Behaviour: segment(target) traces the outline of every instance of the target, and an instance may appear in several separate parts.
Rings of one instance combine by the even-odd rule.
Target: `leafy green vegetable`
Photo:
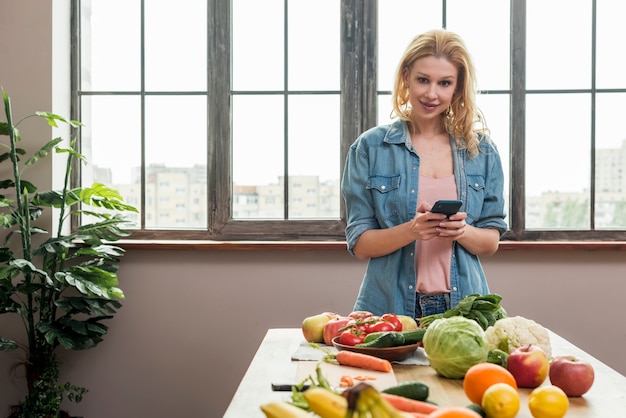
[[[489,347],[483,330],[476,321],[460,316],[453,317],[436,319],[427,329],[423,341],[424,349],[431,366],[440,376],[456,379],[463,378],[468,369],[473,365],[488,361]]]
[[[419,323],[420,327],[426,328],[431,325],[434,320],[444,318],[448,318],[456,316],[461,316],[476,321],[484,331],[498,320],[508,316],[501,304],[502,297],[497,294],[489,294],[485,295],[473,294],[465,297],[454,307],[442,313],[427,316],[420,318]]]

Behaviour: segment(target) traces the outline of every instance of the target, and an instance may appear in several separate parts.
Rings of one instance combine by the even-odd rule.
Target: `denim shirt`
[[[340,187],[346,203],[347,217],[346,235],[348,251],[354,256],[353,249],[361,234],[368,230],[386,228],[408,222],[416,215],[420,159],[413,148],[406,122],[399,119],[392,124],[379,126],[365,132],[350,146]],[[467,213],[466,223],[481,228],[491,228],[499,230],[501,237],[506,230],[503,189],[503,172],[500,158],[495,144],[485,139],[480,142],[478,155],[471,159],[466,151],[458,148],[453,138],[449,138],[452,148],[455,180],[459,199],[464,202],[460,210]],[[414,316],[416,295],[415,241],[388,255],[369,260],[355,305],[353,310],[366,310],[378,315],[385,313],[393,313]],[[450,303],[453,308],[465,295],[490,293],[480,259],[455,241],[453,245],[450,276]]]

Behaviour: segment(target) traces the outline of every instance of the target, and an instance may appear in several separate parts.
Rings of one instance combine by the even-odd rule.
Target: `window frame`
[[[207,0],[208,26],[207,143],[207,230],[177,229],[145,229],[145,210],[141,210],[141,229],[133,230],[132,241],[155,242],[161,240],[223,242],[231,241],[302,243],[323,241],[341,244],[345,239],[345,203],[340,201],[340,218],[335,220],[235,220],[230,217],[232,200],[231,169],[231,78],[231,0]],[[340,152],[343,161],[353,140],[361,133],[377,123],[377,57],[377,0],[341,0],[341,82],[340,87],[341,137]],[[546,241],[569,243],[577,242],[626,241],[626,230],[524,230],[525,204],[525,165],[524,150],[525,128],[525,99],[527,94],[546,92],[525,90],[526,0],[510,0],[511,26],[511,86],[509,91],[491,92],[510,94],[510,181],[509,230],[501,240],[523,243]],[[71,117],[80,121],[80,99],[85,93],[80,90],[80,0],[72,0],[72,41],[71,68],[72,92]],[[594,180],[591,181],[590,216],[594,217]],[[595,0],[593,0],[593,51],[595,52]],[[594,79],[591,90],[580,90],[589,93],[594,101],[596,92]],[[595,163],[594,142],[592,137],[592,180]],[[443,10],[442,27],[445,27],[446,0],[442,0]],[[80,167],[76,168],[73,181],[79,183]],[[141,206],[145,203],[145,187],[142,187]],[[145,186],[145,165],[140,180]],[[146,91],[142,91],[142,113]],[[595,120],[593,113],[595,109],[592,102],[592,127]],[[145,0],[141,0],[143,27],[143,4]],[[282,248],[282,244],[278,243],[274,248]],[[339,167],[343,176],[343,163]],[[592,64],[595,69],[595,53]],[[74,218],[74,226],[80,221]]]

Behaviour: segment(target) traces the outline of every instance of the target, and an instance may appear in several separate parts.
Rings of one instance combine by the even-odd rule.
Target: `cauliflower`
[[[508,353],[510,353],[517,348],[532,344],[540,347],[550,359],[551,355],[551,344],[548,330],[541,325],[534,321],[520,316],[498,319],[493,326],[489,326],[485,332],[485,336],[491,350],[499,349]]]

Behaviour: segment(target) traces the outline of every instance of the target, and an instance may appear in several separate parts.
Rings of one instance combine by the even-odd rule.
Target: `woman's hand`
[[[435,233],[431,238],[435,237],[452,241],[456,241],[470,252],[476,255],[492,255],[497,251],[499,244],[499,232],[495,229],[477,228],[466,224],[467,213],[463,212],[458,212],[448,218],[444,215],[429,212],[432,207],[427,203],[423,203],[419,206],[417,216],[413,219],[420,217],[417,223],[422,225],[422,231],[431,231],[429,227],[423,225],[431,225],[432,221],[436,223],[435,229]],[[422,236],[431,236],[424,233]]]
[[[416,240],[429,240],[436,237],[457,239],[461,233],[457,232],[464,227],[466,214],[463,214],[459,221],[452,222],[443,214],[430,212],[431,206],[428,202],[422,202],[419,206],[416,215],[410,222],[410,229],[412,234]],[[460,215],[458,213],[452,216]]]
[[[450,240],[458,240],[462,238],[465,234],[466,229],[467,225],[465,220],[467,217],[467,213],[463,212],[457,212],[456,214],[452,215],[448,218],[440,222],[437,228],[438,237]]]

